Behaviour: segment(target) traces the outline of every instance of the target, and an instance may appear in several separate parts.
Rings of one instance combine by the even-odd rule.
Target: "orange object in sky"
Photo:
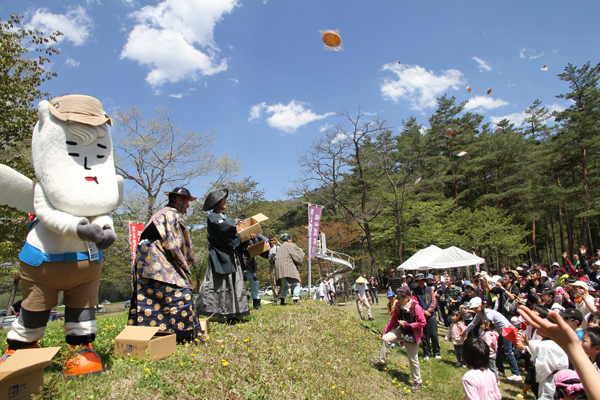
[[[341,38],[339,34],[336,32],[332,30],[328,30],[322,34],[322,39],[326,46],[333,47],[339,46],[341,42]]]
[[[488,95],[492,92],[492,88],[489,88],[486,94]]]
[[[469,94],[472,93],[472,88],[469,86],[467,86],[467,90]]]
[[[451,137],[453,133],[454,132],[450,129],[448,129],[445,133],[445,134],[447,137]]]

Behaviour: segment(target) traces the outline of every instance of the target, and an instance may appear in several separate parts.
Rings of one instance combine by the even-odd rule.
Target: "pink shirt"
[[[451,340],[453,345],[462,345],[467,337],[460,335],[466,328],[464,322],[460,321],[457,323],[451,323],[448,334],[447,333],[446,340]]]
[[[495,331],[486,331],[481,333],[480,338],[487,343],[490,349],[490,358],[495,358],[496,356],[498,337],[499,339],[499,334]]]
[[[501,400],[502,398],[501,393],[497,385],[496,377],[492,371],[488,369],[482,370],[474,369],[467,372],[462,379],[463,385],[463,389],[465,393],[465,400]]]

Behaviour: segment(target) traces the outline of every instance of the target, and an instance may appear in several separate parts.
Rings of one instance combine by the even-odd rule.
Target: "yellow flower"
[[[228,364],[228,362],[224,359],[221,360],[223,366],[227,366]]]
[[[145,372],[148,373],[150,373],[150,369],[149,368],[145,368]]]
[[[181,366],[183,366],[183,363],[181,362],[178,364]]]
[[[192,357],[195,357],[195,354],[191,354]]]
[[[335,385],[331,387],[334,389],[337,387]]]

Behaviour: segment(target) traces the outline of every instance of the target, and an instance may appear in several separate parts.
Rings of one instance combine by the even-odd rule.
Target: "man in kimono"
[[[287,232],[280,236],[282,244],[277,251],[275,259],[275,273],[276,283],[282,286],[280,298],[280,304],[285,306],[285,299],[289,291],[291,284],[292,288],[292,298],[295,305],[300,298],[300,277],[298,267],[302,266],[304,258],[304,253],[302,249],[292,242],[292,238]]]
[[[208,264],[205,277],[199,291],[199,296],[196,304],[199,315],[212,316],[233,320],[249,315],[249,307],[242,269],[242,258],[238,250],[241,243],[236,227],[236,221],[225,214],[228,192],[228,188],[208,193],[202,211],[211,211],[207,218],[207,234],[209,245]],[[237,224],[247,225],[244,220],[239,220]],[[250,238],[255,239],[257,234],[252,234]]]
[[[189,278],[191,274],[190,267],[195,261],[191,237],[183,218],[191,201],[196,200],[185,187],[178,187],[167,193],[169,199],[168,204],[151,218],[140,237],[133,274],[133,289],[128,324],[140,326],[158,326],[160,331],[176,332],[178,342],[193,341],[201,330],[193,301],[192,291],[194,287]]]

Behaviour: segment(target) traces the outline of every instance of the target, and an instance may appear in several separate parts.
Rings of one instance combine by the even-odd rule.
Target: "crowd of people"
[[[416,273],[397,276],[396,270],[392,268],[383,288],[387,289],[389,321],[380,336],[381,346],[379,357],[370,362],[374,368],[385,368],[391,345],[399,342],[409,358],[412,390],[419,390],[422,386],[418,352],[419,345],[423,350],[423,359],[441,358],[437,326],[447,326],[448,332],[444,339],[453,343],[456,360],[455,367],[468,369],[462,380],[466,399],[502,399],[498,386],[501,378],[522,383],[520,398],[555,399],[600,399],[600,366],[600,306],[598,297],[600,260],[593,263],[584,246],[570,260],[567,253],[563,254],[563,266],[556,262],[545,268],[541,263],[523,264],[516,268],[505,264],[496,276],[483,271],[476,273],[470,281],[444,271],[442,275]],[[505,373],[505,360],[510,370],[510,374]],[[356,300],[362,318],[360,302]]]

